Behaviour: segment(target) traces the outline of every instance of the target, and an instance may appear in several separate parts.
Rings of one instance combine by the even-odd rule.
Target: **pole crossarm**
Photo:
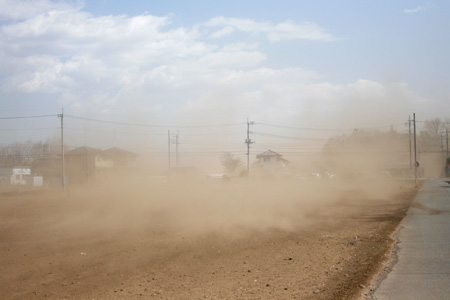
[[[250,138],[250,125],[254,125],[254,122],[249,122],[248,117],[247,120],[247,138],[245,141],[245,142],[247,145],[247,176],[249,179],[250,169],[250,163],[249,165],[250,157],[250,145],[254,143]]]

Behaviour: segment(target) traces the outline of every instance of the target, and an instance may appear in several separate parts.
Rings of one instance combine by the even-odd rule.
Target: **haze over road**
[[[376,291],[373,298],[378,300],[393,299],[422,299],[435,300],[450,299],[450,185],[448,179],[431,179],[424,182],[405,218],[402,223],[402,227],[398,234],[399,244],[398,261],[391,272]]]

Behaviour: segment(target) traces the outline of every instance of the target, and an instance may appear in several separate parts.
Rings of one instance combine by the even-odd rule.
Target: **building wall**
[[[282,159],[278,156],[266,156],[262,157],[259,157],[259,161],[260,165],[264,168],[269,168],[267,169],[285,167],[285,165]]]
[[[68,176],[70,183],[78,184],[82,184],[92,180],[95,178],[95,155],[70,155],[72,156],[67,155],[65,162],[65,172],[66,176]]]

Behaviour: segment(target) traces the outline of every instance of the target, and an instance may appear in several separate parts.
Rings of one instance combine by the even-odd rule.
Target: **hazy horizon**
[[[256,124],[250,125],[253,155],[268,149],[283,152],[318,154],[329,137],[341,134],[350,134],[354,128],[369,128],[374,130],[408,132],[407,119],[416,112],[419,127],[424,121],[437,117],[448,121],[449,79],[450,57],[446,50],[450,45],[450,38],[445,29],[449,27],[449,4],[445,2],[378,1],[373,3],[327,1],[310,3],[287,1],[204,2],[200,1],[136,1],[132,4],[106,0],[66,1],[24,1],[0,0],[0,139],[0,145],[29,140],[37,141],[60,136],[60,119],[56,116],[64,111],[65,143],[71,147],[87,146],[104,149],[115,146],[139,153],[150,153],[158,160],[166,160],[169,129],[173,141],[178,134],[180,151],[188,158],[217,160],[221,152],[230,151],[245,159],[247,120]],[[48,117],[9,119],[14,117],[52,115]],[[181,159],[180,164],[191,165]]]

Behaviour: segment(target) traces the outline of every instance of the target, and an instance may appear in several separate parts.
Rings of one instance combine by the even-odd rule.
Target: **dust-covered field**
[[[56,191],[33,193],[8,193],[0,195],[0,294],[2,299],[309,299],[355,299],[368,291],[370,278],[380,267],[392,242],[390,235],[398,225],[415,193],[413,185],[405,182],[383,181],[341,181],[337,180],[236,182],[183,182],[174,180],[168,183],[157,183],[145,185],[116,183],[100,188],[86,187],[76,190],[72,188],[64,195]]]

